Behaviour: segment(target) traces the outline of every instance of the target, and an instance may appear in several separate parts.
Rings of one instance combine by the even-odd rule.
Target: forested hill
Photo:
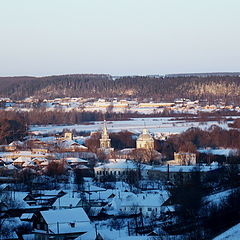
[[[233,101],[236,103],[240,103],[240,76],[237,74],[226,74],[184,75],[152,76],[131,76],[121,77],[114,80],[110,75],[102,74],[81,74],[77,75],[66,75],[43,77],[0,77],[0,97],[8,97],[14,99],[23,99],[30,96],[34,96],[41,99],[45,98],[66,97],[116,97],[129,98],[129,97],[142,99],[146,98],[161,101],[171,101],[177,98],[203,99],[214,100],[219,99]]]

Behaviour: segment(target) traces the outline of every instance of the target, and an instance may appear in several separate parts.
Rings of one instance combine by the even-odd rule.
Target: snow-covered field
[[[239,240],[240,238],[240,224],[238,224],[234,226],[225,232],[221,234],[212,240]]]
[[[224,148],[220,149],[214,149],[209,148],[205,149],[199,149],[198,152],[209,154],[218,155],[223,155],[227,157],[232,155],[236,155],[238,151],[236,150],[238,149],[229,149],[231,148],[223,149]]]
[[[177,120],[172,119],[174,118],[164,117],[158,118],[135,118],[125,121],[112,121],[107,123],[108,130],[111,132],[117,132],[123,130],[127,130],[132,131],[136,133],[140,133],[145,125],[149,130],[152,134],[161,133],[180,133],[187,130],[189,128],[194,127],[198,127],[202,129],[206,129],[213,125],[217,125],[223,128],[228,128],[227,123],[223,122],[211,121],[202,123],[193,121]],[[76,125],[61,125],[33,126],[30,127],[30,131],[36,134],[56,133],[61,131],[66,128],[71,130],[75,129],[78,131],[89,131],[89,132],[101,130],[103,124],[100,120],[96,122],[91,122],[87,125],[82,124]]]

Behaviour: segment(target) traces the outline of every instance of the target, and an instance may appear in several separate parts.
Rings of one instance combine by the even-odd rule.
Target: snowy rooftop
[[[236,225],[231,228],[218,236],[212,240],[239,240],[240,238],[240,223]]]
[[[57,208],[66,207],[76,207],[77,205],[80,201],[81,200],[77,194],[75,194],[69,193],[57,199],[56,200],[53,204],[52,206]]]
[[[200,165],[202,166],[194,165],[175,165],[169,166],[169,171],[172,172],[190,172],[195,171],[206,172],[218,169],[219,167],[218,165],[214,164],[210,165]],[[155,166],[151,169],[154,170],[156,170],[162,172],[167,172],[168,170],[168,166],[166,165],[162,166]]]
[[[116,162],[112,162],[102,165],[99,166],[94,168],[97,170],[104,169],[135,169],[137,168],[136,164],[132,161],[123,159],[117,159],[117,161]],[[151,167],[150,165],[142,164],[140,165],[143,167],[145,168],[143,169],[150,169]]]
[[[70,158],[65,158],[68,163],[88,163],[88,161],[80,158],[68,157]]]
[[[41,211],[41,213],[43,217],[47,223],[50,231],[54,233],[64,233],[83,232],[87,232],[91,227],[90,221],[87,215],[83,209],[84,208],[74,208],[72,209],[61,209],[55,210]]]
[[[169,171],[172,172],[188,172],[197,171],[206,172],[218,169],[220,167],[215,163],[214,163],[210,165],[171,165],[169,167]],[[117,161],[115,162],[111,162],[106,164],[100,165],[94,168],[95,170],[112,169],[135,169],[138,167],[137,166],[133,161],[129,160],[121,159],[117,159]],[[141,164],[142,169],[145,170],[154,170],[162,172],[167,172],[168,170],[168,165],[152,166],[144,164]]]

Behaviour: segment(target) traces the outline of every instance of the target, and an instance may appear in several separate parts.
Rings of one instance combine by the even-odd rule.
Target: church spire
[[[108,136],[107,128],[106,121],[105,119],[104,122],[103,127],[102,136]]]
[[[103,126],[102,133],[100,141],[100,148],[106,149],[110,149],[111,147],[111,139],[110,139],[108,134],[106,120],[104,120]]]

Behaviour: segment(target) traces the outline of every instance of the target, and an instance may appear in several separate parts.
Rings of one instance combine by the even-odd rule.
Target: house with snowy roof
[[[21,167],[25,164],[26,164],[31,161],[31,157],[27,156],[21,156],[19,157],[13,161],[13,164],[16,166],[21,166]]]
[[[93,230],[88,217],[83,208],[74,208],[70,209],[59,209],[55,210],[41,211],[37,214],[36,218],[33,223],[33,227],[36,240],[40,240],[57,239],[61,240],[68,239],[74,239],[89,231]]]
[[[130,160],[122,159],[115,159],[115,160],[110,162],[110,163],[100,165],[95,167],[94,170],[95,175],[97,178],[101,178],[103,176],[113,176],[117,178],[115,179],[126,179],[129,172],[132,171],[137,171],[140,167],[142,177],[145,178],[146,178],[148,174],[147,175],[148,170],[152,167],[150,165],[142,164],[137,164],[134,162]]]
[[[15,151],[18,147],[22,147],[23,146],[23,142],[19,141],[14,141],[10,143],[10,144],[5,146],[5,151]]]
[[[31,151],[15,151],[13,152],[7,152],[1,153],[2,157],[6,158],[10,158],[15,159],[20,157],[29,158],[33,158],[37,157],[40,158],[45,158],[51,155],[47,153],[41,153],[37,154]]]
[[[56,199],[52,206],[52,207],[56,209],[57,208],[72,208],[81,207],[81,199],[79,194],[75,192],[70,192]]]
[[[141,212],[144,216],[150,216],[154,214],[154,216],[160,216],[160,215],[165,209],[164,203],[169,199],[169,195],[167,191],[164,190],[157,193],[145,193],[135,194],[131,192],[122,192],[118,195],[113,198],[111,202],[110,201],[106,207],[104,207],[104,208],[109,215],[122,214],[137,214]]]
[[[80,165],[87,165],[88,163],[88,161],[80,158],[74,157],[67,157],[69,158],[65,158],[66,162],[71,166],[74,167]]]
[[[68,151],[87,151],[88,149],[87,147],[80,144],[73,140],[65,140],[59,143],[59,147],[63,150]]]
[[[172,181],[174,182],[178,180],[185,179],[185,180],[190,179],[192,175],[198,173],[203,181],[206,177],[216,173],[217,171],[221,170],[221,167],[217,165],[219,164],[213,163],[209,165],[204,164],[202,165],[168,165],[154,166],[148,171],[148,175],[150,179],[165,181]]]

